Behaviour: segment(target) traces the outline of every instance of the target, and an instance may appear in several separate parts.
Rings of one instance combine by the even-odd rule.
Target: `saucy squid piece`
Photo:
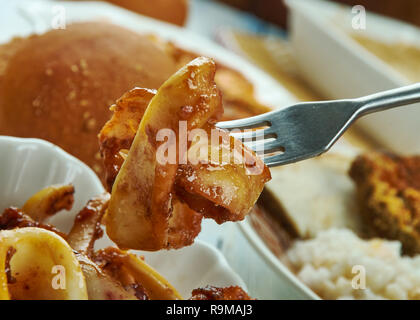
[[[217,88],[214,79],[216,68],[214,61],[208,58],[200,57],[187,64],[166,81],[157,91],[148,89],[136,88],[122,96],[111,109],[114,113],[98,135],[107,174],[107,185],[111,195],[106,217],[106,227],[108,235],[119,247],[152,251],[162,249],[179,248],[191,244],[200,231],[202,217],[211,218],[219,223],[242,220],[256,202],[266,182],[271,178],[269,170],[260,158],[242,144],[214,125],[223,113],[221,94]]]

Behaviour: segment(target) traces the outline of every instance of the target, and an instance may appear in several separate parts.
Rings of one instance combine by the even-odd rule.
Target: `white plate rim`
[[[297,277],[286,265],[282,263],[280,259],[274,255],[261,238],[256,232],[252,226],[249,217],[237,224],[240,230],[245,236],[249,243],[254,247],[257,252],[276,273],[284,280],[288,282],[288,284],[293,286],[300,291],[307,299],[312,300],[321,300],[321,298],[304,283],[300,280]]]

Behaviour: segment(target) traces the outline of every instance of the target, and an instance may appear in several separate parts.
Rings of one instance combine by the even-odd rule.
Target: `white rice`
[[[350,229],[331,229],[320,233],[314,239],[297,241],[288,251],[287,258],[295,269],[297,276],[313,290],[324,299],[420,299],[420,255],[412,258],[400,255],[401,247],[400,242],[375,239],[367,241],[359,238]],[[363,290],[363,272],[361,268],[364,268],[365,287]]]

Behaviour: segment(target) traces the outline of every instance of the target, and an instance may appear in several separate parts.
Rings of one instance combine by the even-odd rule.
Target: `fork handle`
[[[418,102],[420,102],[420,82],[415,84],[406,86],[377,93],[356,99],[354,100],[361,106],[358,110],[358,115],[363,115],[396,107]]]

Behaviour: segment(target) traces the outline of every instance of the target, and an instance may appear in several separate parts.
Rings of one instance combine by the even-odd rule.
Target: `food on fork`
[[[214,124],[221,116],[223,112],[221,96],[214,81],[216,66],[211,59],[202,57],[194,60],[182,68],[167,80],[157,92],[147,89],[136,88],[126,94],[112,107],[114,115],[101,131],[99,138],[106,169],[108,187],[111,192],[111,197],[106,216],[107,233],[118,246],[125,248],[148,250],[179,248],[191,244],[200,230],[200,224],[203,217],[215,219],[217,223],[242,220],[255,203],[265,184],[270,178],[270,172],[261,159],[226,132],[216,128]],[[168,130],[174,133],[173,139],[168,136],[166,141],[159,138],[160,130]],[[160,152],[164,146],[168,146],[166,161],[162,161],[166,156]],[[217,141],[209,138],[210,133],[219,135]],[[197,135],[199,128],[205,137]],[[220,145],[219,136],[224,141]],[[186,145],[182,147],[184,137]],[[212,156],[216,153],[216,161]]]
[[[97,134],[111,115],[108,107],[125,92],[137,86],[147,88],[158,89],[163,82],[180,67],[194,59],[198,55],[179,48],[152,35],[142,35],[110,23],[98,22],[70,23],[65,29],[52,30],[40,35],[34,35],[24,38],[16,38],[0,46],[0,134],[21,137],[32,137],[44,139],[57,145],[89,165],[104,182],[104,172],[101,159],[98,151]],[[225,119],[250,116],[269,110],[255,100],[253,85],[238,72],[222,65],[218,65],[216,81],[221,91],[225,93],[224,102],[226,113]]]
[[[350,170],[350,175],[357,186],[357,192],[361,215],[366,225],[368,235],[394,240],[398,240],[402,243],[403,253],[410,255],[420,253],[420,156],[406,157],[376,152],[371,152],[357,157]]]

